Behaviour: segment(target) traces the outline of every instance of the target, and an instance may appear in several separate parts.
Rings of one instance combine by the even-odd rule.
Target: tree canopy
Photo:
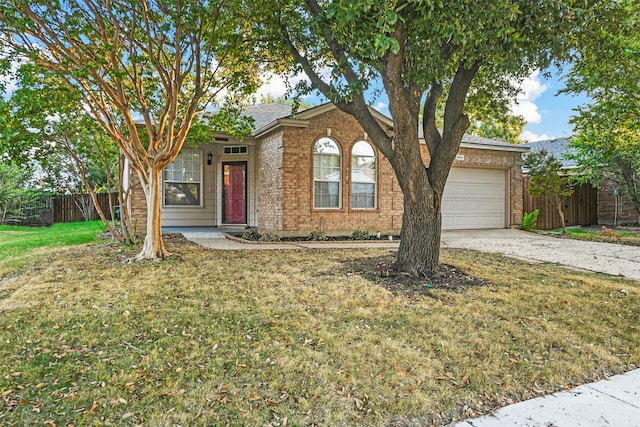
[[[395,268],[412,275],[429,275],[438,265],[441,224],[441,199],[447,177],[463,136],[471,123],[465,113],[467,102],[505,104],[514,93],[516,83],[536,69],[545,68],[554,61],[565,61],[575,46],[576,34],[592,20],[603,18],[612,3],[601,1],[480,1],[450,2],[415,0],[381,2],[376,0],[344,1],[290,0],[277,5],[257,2],[253,6],[268,40],[280,40],[280,47],[292,59],[291,72],[304,71],[314,87],[341,109],[355,117],[378,149],[391,163],[404,196],[404,210],[400,246]],[[394,124],[393,132],[388,132],[374,118],[368,107],[371,80],[380,78],[389,101],[389,108]],[[418,134],[418,122],[421,110],[424,138],[430,159],[426,167],[421,157]],[[442,132],[437,127],[436,112],[441,104],[445,112]]]
[[[590,102],[578,108],[570,121],[574,126],[574,136],[571,141],[575,158],[580,169],[580,179],[599,185],[606,179],[612,179],[629,197],[640,213],[640,85],[640,36],[637,29],[637,24],[640,17],[640,4],[635,0],[620,2],[619,16],[613,21],[593,23],[597,31],[589,38],[582,38],[576,53],[577,58],[568,76],[567,92],[585,93],[591,98]]]

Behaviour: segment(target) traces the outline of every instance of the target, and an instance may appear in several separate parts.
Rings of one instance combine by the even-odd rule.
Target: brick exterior
[[[615,196],[614,191],[617,187],[613,181],[608,180],[603,182],[598,190],[598,224],[613,225],[635,224],[639,222],[639,215],[637,210],[627,195]],[[617,216],[616,213],[616,203],[617,205]]]
[[[274,232],[283,236],[308,234],[311,230],[320,230],[332,234],[349,234],[355,230],[367,230],[372,233],[399,234],[402,224],[403,196],[390,163],[377,151],[377,162],[378,172],[376,209],[351,209],[351,151],[354,144],[362,139],[370,142],[359,123],[351,116],[333,107],[303,123],[292,125],[284,123],[257,137],[257,155],[249,160],[257,165],[255,190],[257,194],[257,225],[260,232]],[[337,209],[313,209],[313,146],[319,138],[330,136],[339,145],[342,155],[341,207]],[[461,148],[459,154],[464,155],[464,160],[456,160],[453,166],[498,168],[508,172],[508,225],[514,227],[521,223],[523,212],[523,193],[521,167],[521,153],[496,149]],[[138,232],[144,233],[146,229],[146,201],[135,172],[131,175],[132,189],[132,209]],[[429,162],[426,146],[422,144],[421,148],[425,164]]]
[[[259,198],[259,231],[264,232],[275,232],[281,235],[294,235],[305,234],[313,230],[325,231],[329,234],[349,234],[355,230],[396,234],[400,232],[402,222],[403,196],[389,162],[378,152],[377,209],[354,209],[350,208],[351,192],[351,149],[356,142],[367,139],[364,131],[353,117],[334,108],[311,119],[307,127],[285,127],[276,135],[269,135],[259,145],[258,162],[260,171],[258,184]],[[313,146],[319,138],[330,136],[339,145],[342,155],[341,207],[337,209],[313,209]],[[511,227],[521,224],[523,209],[523,196],[520,152],[461,148],[459,154],[464,155],[464,161],[454,161],[454,166],[474,166],[498,168],[508,170],[509,194],[509,218]],[[426,146],[421,147],[425,164],[429,161]]]
[[[258,227],[260,230],[274,232],[279,231],[283,229],[283,164],[283,136],[282,132],[275,132],[266,136],[259,145],[257,160],[258,166],[257,170],[258,178]]]
[[[146,235],[147,215],[146,197],[138,176],[136,172],[132,169],[130,169],[129,177],[130,189],[130,200],[131,208],[130,212],[133,217],[133,221],[134,231],[136,235]]]

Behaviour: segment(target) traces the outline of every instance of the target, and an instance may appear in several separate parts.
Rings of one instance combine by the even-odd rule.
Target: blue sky
[[[557,95],[558,91],[565,87],[561,78],[554,69],[548,79],[539,70],[533,73],[521,84],[522,92],[512,107],[512,111],[523,116],[527,123],[521,138],[530,142],[552,138],[567,137],[572,134],[572,128],[569,121],[575,107],[587,103],[587,97],[564,94]],[[280,78],[272,78],[269,82],[262,86],[259,92],[260,95],[270,94],[275,97],[285,95],[285,86]],[[389,115],[388,107],[386,103],[386,98],[381,97],[374,106],[385,115]],[[313,104],[322,102],[319,97],[312,97],[308,100]]]
[[[527,100],[535,105],[538,117],[524,114],[528,122],[525,128],[525,136],[531,141],[556,137],[567,137],[572,135],[572,127],[569,123],[570,117],[575,113],[573,109],[588,102],[588,98],[584,95],[577,95],[561,94],[557,95],[558,91],[564,88],[564,82],[555,74],[548,79],[538,73],[533,80],[541,85],[539,92],[535,94],[538,96]]]

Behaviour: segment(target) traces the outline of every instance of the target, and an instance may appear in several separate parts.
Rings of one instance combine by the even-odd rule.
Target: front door
[[[222,222],[225,224],[247,224],[247,162],[223,162],[222,166],[223,174],[223,218]]]

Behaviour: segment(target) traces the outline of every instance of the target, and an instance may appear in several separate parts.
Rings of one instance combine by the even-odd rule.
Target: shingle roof
[[[260,129],[278,119],[279,119],[291,116],[292,106],[284,104],[273,103],[271,104],[261,104],[245,107],[244,110],[243,115],[251,117],[254,119],[254,130]]]
[[[466,143],[480,145],[508,148],[516,149],[520,148],[524,148],[526,144],[515,144],[500,140],[482,137],[465,133],[462,139],[462,143]],[[424,139],[424,133],[422,123],[419,123],[418,133],[420,139]],[[440,130],[441,134],[442,132],[441,128]]]
[[[279,119],[287,118],[291,118],[292,107],[290,105],[273,103],[274,104],[261,104],[245,107],[243,115],[254,118],[254,130],[260,130]],[[493,146],[497,148],[517,150],[518,151],[524,151],[525,144],[519,145],[510,143],[503,141],[467,134],[465,134],[461,142],[476,145]],[[422,125],[420,122],[419,129],[419,138],[423,139],[423,132]],[[313,107],[307,111],[315,109],[320,109],[324,106]]]
[[[551,139],[522,144],[522,145],[530,148],[531,152],[537,152],[544,148],[550,154],[554,155],[557,159],[561,161],[564,169],[576,168],[577,164],[575,160],[566,158],[567,154],[571,153],[572,149],[569,144],[569,140],[566,138],[553,138]]]

